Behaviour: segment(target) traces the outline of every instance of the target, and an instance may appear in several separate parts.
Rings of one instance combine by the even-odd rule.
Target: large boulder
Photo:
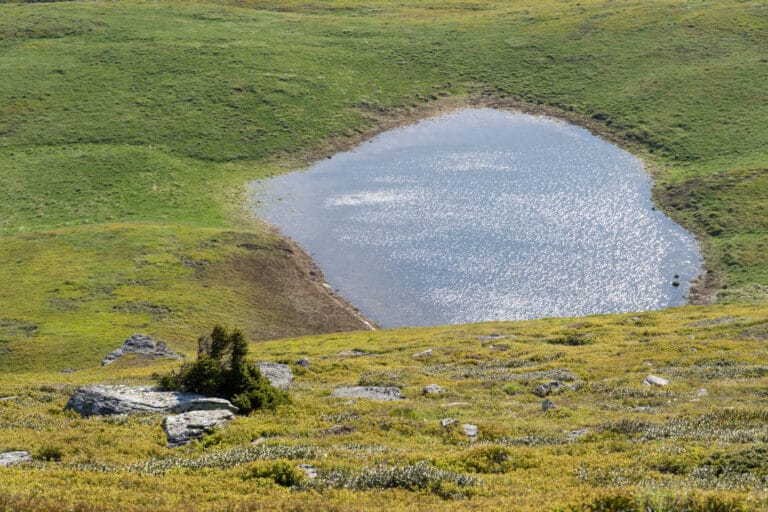
[[[191,411],[212,410],[225,410],[233,413],[237,412],[237,408],[225,399],[208,397],[199,394],[171,391],[161,391],[156,388],[143,386],[138,387],[97,385],[78,389],[65,405],[65,410],[71,409],[85,417],[93,415],[110,415],[144,413],[152,413],[177,414]]]
[[[233,418],[234,414],[228,410],[221,409],[219,410],[210,410],[192,411],[177,415],[167,416],[163,423],[163,427],[166,433],[167,443],[167,447],[174,447],[181,446],[201,437],[205,434],[211,432],[216,428],[222,425]]]
[[[32,457],[30,453],[26,451],[12,451],[8,452],[0,453],[0,467],[6,467],[25,462],[32,462]]]
[[[132,353],[138,354],[152,358],[167,358],[180,359],[180,356],[167,347],[165,343],[160,341],[156,342],[150,337],[142,334],[135,334],[123,342],[122,346],[106,355],[102,362],[102,366],[110,364],[119,358],[127,354]]]
[[[358,398],[374,400],[396,400],[403,399],[399,388],[395,387],[360,386],[354,387],[346,387],[338,388],[333,391],[332,396],[339,398],[349,398],[356,399]]]
[[[289,387],[294,377],[291,368],[284,364],[269,362],[259,362],[257,365],[262,376],[268,379],[273,387],[280,389],[285,389]]]

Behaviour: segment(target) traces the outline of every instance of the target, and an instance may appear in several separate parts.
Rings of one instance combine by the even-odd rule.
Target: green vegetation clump
[[[182,365],[180,371],[161,377],[160,386],[165,389],[191,392],[228,399],[239,408],[240,414],[247,414],[258,409],[273,409],[289,400],[287,394],[275,389],[254,364],[246,360],[248,345],[241,330],[236,329],[230,332],[220,325],[216,325],[210,335],[203,336],[198,339],[198,353],[196,362]]]

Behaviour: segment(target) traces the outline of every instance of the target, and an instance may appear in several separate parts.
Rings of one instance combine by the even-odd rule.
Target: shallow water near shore
[[[331,287],[383,327],[415,326],[651,310],[684,304],[690,281],[699,274],[702,265],[694,237],[654,208],[651,199],[651,182],[637,158],[581,128],[544,117],[486,109],[460,111],[380,134],[357,148],[318,162],[308,169],[251,184],[255,212],[302,245],[319,265]]]

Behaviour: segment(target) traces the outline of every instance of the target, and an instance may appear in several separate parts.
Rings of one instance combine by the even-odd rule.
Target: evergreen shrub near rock
[[[220,325],[216,325],[210,334],[198,338],[198,353],[196,362],[183,364],[178,373],[173,372],[160,378],[160,386],[165,389],[198,393],[203,395],[221,397],[229,400],[238,407],[241,414],[247,414],[256,409],[274,409],[279,405],[288,402],[288,395],[272,386],[267,378],[262,376],[257,365],[247,361],[248,346],[242,332],[236,329],[231,332]]]

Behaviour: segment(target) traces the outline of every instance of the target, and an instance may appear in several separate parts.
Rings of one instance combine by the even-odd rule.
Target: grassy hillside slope
[[[766,440],[765,357],[768,280],[768,11],[764,1],[490,1],[234,0],[189,2],[128,0],[121,2],[1,3],[0,12],[0,399],[0,442],[0,450],[63,448],[62,462],[0,471],[0,509],[217,509],[235,500],[247,510],[272,499],[274,509],[384,506],[391,499],[402,508],[528,508],[618,502],[630,496],[663,503],[669,493],[704,509],[708,501],[765,505],[766,469],[757,450]],[[256,345],[257,357],[292,362],[300,353],[313,359],[312,369],[298,379],[292,407],[243,419],[202,445],[180,452],[183,460],[245,446],[259,436],[278,451],[241,457],[234,471],[215,468],[218,463],[174,462],[175,452],[164,448],[158,419],[86,421],[59,413],[69,391],[86,382],[143,382],[166,365],[135,360],[102,371],[99,360],[135,331],[151,334],[181,351],[193,352],[196,337],[216,322],[240,326],[253,341],[362,328],[357,314],[326,291],[306,256],[246,213],[245,182],[300,167],[390,126],[463,104],[497,105],[549,112],[584,125],[643,156],[656,180],[655,198],[668,213],[700,236],[719,304],[624,316],[335,335]],[[483,479],[466,489],[461,478],[446,477],[421,490],[288,491],[261,475],[278,463],[263,458],[308,462],[328,471],[347,465],[352,472],[367,464],[404,465],[427,459],[431,467]],[[358,382],[395,382],[410,396],[403,404],[346,404],[323,398],[333,386]],[[530,389],[565,367],[584,385],[565,393],[559,407],[544,414]],[[472,447],[454,428],[439,428],[439,418],[455,416],[481,426],[481,447]],[[196,469],[173,469],[157,480],[135,468],[153,458]],[[515,334],[504,353],[475,338],[493,331]],[[670,390],[646,389],[639,384],[647,370],[672,378]],[[450,390],[444,399],[420,398],[419,389],[430,380]],[[336,354],[357,347],[381,355],[349,360]],[[352,427],[343,443],[323,430],[337,424]],[[411,353],[435,348],[431,362],[413,361]],[[441,407],[452,401],[470,402],[460,413]],[[570,440],[566,432],[587,429],[586,437]],[[476,466],[460,461],[480,457]]]

